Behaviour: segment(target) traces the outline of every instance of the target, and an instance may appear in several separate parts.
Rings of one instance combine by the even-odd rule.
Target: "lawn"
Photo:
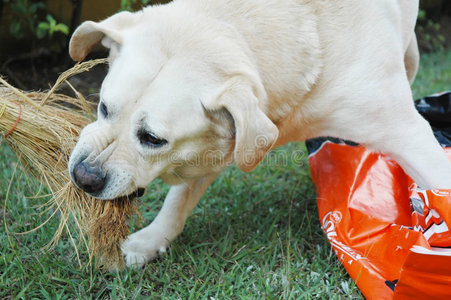
[[[218,178],[209,189],[189,219],[183,233],[173,244],[165,256],[149,264],[142,270],[123,270],[119,272],[100,271],[88,264],[86,251],[79,247],[81,265],[69,238],[65,235],[54,250],[49,251],[44,247],[51,239],[59,221],[55,218],[49,221],[45,226],[27,234],[18,234],[35,228],[46,220],[51,212],[43,212],[36,207],[48,199],[35,196],[45,194],[45,188],[26,176],[20,168],[13,154],[3,142],[0,146],[0,191],[2,228],[0,232],[0,299],[19,298],[59,299],[76,298],[138,299],[142,298],[195,299],[300,299],[362,299],[361,294],[333,253],[319,225],[314,188],[310,177],[306,151],[303,143],[291,144],[276,150],[253,173],[244,173],[232,166]],[[451,88],[451,52],[441,52],[422,56],[422,65],[413,89],[416,98],[435,92]],[[149,186],[147,195],[139,200],[139,207],[145,221],[133,225],[134,230],[145,225],[153,219],[161,206],[168,187],[158,180]]]

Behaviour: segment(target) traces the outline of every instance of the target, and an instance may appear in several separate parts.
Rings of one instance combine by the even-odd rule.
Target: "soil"
[[[44,91],[51,88],[60,74],[68,69],[76,63],[68,60],[69,58],[63,58],[63,62],[53,56],[45,54],[37,57],[13,60],[4,64],[0,69],[0,73],[9,83],[18,88],[27,91]],[[89,101],[94,103],[98,101],[99,90],[102,82],[107,72],[108,68],[108,64],[99,64],[91,69],[89,72],[85,72],[74,76],[69,79],[70,84]],[[71,96],[75,96],[73,90],[66,84],[62,84],[57,92]],[[106,57],[108,53],[102,52],[90,56],[86,59],[92,59]]]

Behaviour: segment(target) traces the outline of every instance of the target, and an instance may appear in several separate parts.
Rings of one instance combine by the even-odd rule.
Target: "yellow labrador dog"
[[[70,56],[80,62],[99,42],[110,49],[110,69],[101,87],[98,119],[84,129],[70,159],[69,170],[74,184],[98,199],[111,199],[142,194],[144,189],[153,179],[160,177],[172,186],[156,219],[147,227],[129,236],[122,246],[127,265],[141,266],[165,250],[181,232],[188,216],[214,178],[233,161],[244,171],[252,171],[270,149],[291,142],[318,136],[334,136],[354,141],[393,157],[417,183],[426,188],[451,188],[451,166],[442,149],[435,139],[428,124],[414,109],[410,87],[417,70],[419,56],[414,30],[419,0],[264,0],[177,0],[166,5],[149,7],[135,13],[121,12],[101,22],[86,21],[75,31],[70,44]]]

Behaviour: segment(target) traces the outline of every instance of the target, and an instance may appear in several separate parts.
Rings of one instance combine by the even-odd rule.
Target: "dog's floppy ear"
[[[235,141],[234,158],[236,163],[240,169],[246,172],[252,171],[263,159],[268,151],[272,148],[278,137],[278,130],[276,126],[259,107],[259,101],[255,95],[251,86],[244,83],[239,80],[231,80],[217,93],[215,97],[203,102],[204,107],[209,110],[217,110],[223,108],[227,109],[233,118],[235,126]]]
[[[136,23],[137,18],[136,14],[124,11],[116,14],[100,22],[86,21],[84,22],[76,29],[71,38],[69,47],[69,51],[71,58],[77,61],[83,60],[103,38],[105,40],[101,43],[105,46],[109,48],[113,51],[117,51],[123,40],[123,31]]]

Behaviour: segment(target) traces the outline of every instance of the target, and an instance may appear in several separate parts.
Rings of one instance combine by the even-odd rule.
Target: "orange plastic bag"
[[[323,229],[333,249],[347,271],[367,299],[451,299],[451,190],[422,190],[408,177],[397,163],[384,155],[373,153],[361,146],[337,140],[317,139],[308,142],[310,167],[313,181],[317,188],[317,198],[319,218]],[[430,100],[434,103],[445,94],[432,96],[423,105]],[[446,132],[451,126],[443,132],[435,133],[438,138],[450,135]],[[446,148],[448,155],[451,161],[451,148]],[[451,103],[451,93],[448,99]]]

